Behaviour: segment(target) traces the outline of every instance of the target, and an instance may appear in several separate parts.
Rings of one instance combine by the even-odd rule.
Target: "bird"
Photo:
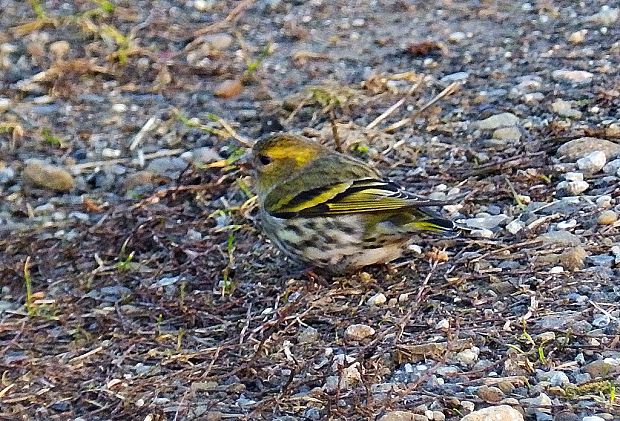
[[[257,140],[251,149],[250,158],[254,173],[254,186],[258,201],[260,223],[265,234],[287,257],[310,268],[337,274],[355,272],[366,266],[377,264],[386,264],[400,257],[418,233],[429,231],[448,234],[456,229],[454,223],[432,211],[429,207],[445,205],[445,202],[428,200],[409,192],[394,182],[382,177],[380,173],[365,162],[336,151],[305,137],[293,133],[279,132]]]

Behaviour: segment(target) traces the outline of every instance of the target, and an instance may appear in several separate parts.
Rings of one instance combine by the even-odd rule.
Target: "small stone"
[[[194,0],[193,3],[193,7],[197,10],[201,12],[210,11],[213,7],[213,1],[207,0]]]
[[[608,267],[610,268],[614,266],[615,261],[615,257],[610,255],[606,255],[600,254],[602,255],[591,255],[586,258],[587,262],[594,266],[601,267]]]
[[[586,416],[582,418],[582,421],[607,421],[603,418],[598,416]]]
[[[618,19],[620,15],[620,8],[611,8],[607,5],[604,5],[599,12],[589,17],[587,20],[591,22],[599,24],[605,26],[610,26],[614,24]]]
[[[581,269],[585,266],[585,260],[588,254],[584,248],[580,246],[576,246],[569,249],[565,251],[560,255],[559,262],[565,269],[573,271]]]
[[[116,103],[112,105],[111,109],[113,112],[121,114],[127,112],[128,108],[127,105],[126,105],[122,103]]]
[[[564,179],[567,181],[583,181],[584,179],[584,177],[583,173],[577,172],[568,172],[564,175]]]
[[[472,412],[461,419],[461,421],[524,421],[523,415],[520,412],[508,405],[500,405],[498,406],[493,406],[485,408]]]
[[[229,98],[234,97],[238,95],[242,92],[243,86],[239,80],[225,80],[216,87],[214,91],[214,95],[223,98]]]
[[[611,225],[615,223],[618,219],[618,215],[612,210],[605,210],[599,214],[597,221],[600,225]]]
[[[581,421],[581,418],[575,414],[571,412],[561,412],[557,414],[556,414],[554,418],[554,421]]]
[[[516,234],[525,228],[526,224],[522,221],[518,219],[515,219],[506,225],[506,230],[512,234],[514,235]]]
[[[580,237],[567,231],[551,231],[541,235],[537,238],[543,241],[543,244],[551,244],[559,246],[578,246],[582,243]]]
[[[577,196],[585,191],[589,188],[589,184],[585,181],[563,181],[557,184],[557,191],[564,193],[569,196]]]
[[[10,167],[2,167],[2,163],[0,163],[0,185],[7,184],[14,180],[15,175],[15,171]]]
[[[385,304],[387,300],[386,296],[382,293],[376,293],[367,300],[367,305],[372,306],[379,306]]]
[[[309,344],[314,343],[318,340],[320,336],[318,330],[310,326],[307,326],[302,330],[298,333],[297,338],[299,344]]]
[[[538,381],[544,381],[549,382],[553,386],[564,386],[570,384],[570,380],[564,372],[560,371],[551,371],[547,372],[541,372],[537,375]]]
[[[161,176],[175,177],[188,166],[186,161],[179,157],[160,157],[162,158],[157,158],[150,161],[146,168],[146,170]]]
[[[620,366],[618,365],[614,366],[609,362],[602,360],[597,360],[592,362],[585,365],[583,369],[588,374],[594,379],[604,377],[620,372]]]
[[[583,171],[584,173],[592,175],[598,172],[605,166],[606,162],[606,156],[604,152],[600,151],[594,151],[579,159],[576,162],[579,169]]]
[[[412,412],[406,411],[392,411],[385,414],[378,419],[378,421],[415,421],[415,415],[418,415]]]
[[[8,98],[0,97],[0,112],[2,112],[8,110],[11,106],[11,100]]]
[[[520,140],[521,136],[521,132],[518,127],[514,126],[509,127],[505,127],[496,129],[493,133],[492,137],[495,139],[504,141],[509,142],[515,142]]]
[[[572,108],[572,102],[559,99],[552,103],[552,108],[553,112],[560,116],[564,117],[577,119],[581,118],[582,114],[581,112]]]
[[[233,38],[231,35],[224,33],[217,33],[215,34],[209,34],[204,36],[203,41],[210,49],[215,50],[221,51],[226,49],[230,47],[233,42]]]
[[[135,173],[128,176],[124,179],[122,187],[123,191],[127,191],[132,190],[138,187],[146,186],[150,186],[154,184],[161,179],[158,175],[151,171],[143,170]]]
[[[57,61],[65,58],[67,54],[70,50],[70,43],[64,40],[54,42],[49,45],[49,50]]]
[[[604,152],[607,160],[610,160],[620,156],[620,144],[615,143],[605,139],[590,137],[582,137],[565,143],[558,148],[556,155],[569,161],[574,162],[578,159],[581,158],[594,151],[600,151]]]
[[[501,389],[497,387],[484,385],[484,386],[479,387],[477,393],[480,398],[489,403],[497,403],[502,400],[505,396]]]
[[[585,29],[581,29],[583,30],[576,31],[570,34],[567,38],[568,41],[573,44],[578,44],[583,43],[583,42],[588,31]]]
[[[481,217],[472,218],[459,221],[468,227],[478,229],[492,229],[498,226],[508,219],[507,215],[499,214],[501,215],[492,215]]]
[[[23,179],[25,183],[34,185],[48,190],[64,192],[72,190],[75,186],[75,182],[71,174],[63,168],[49,164],[39,160],[30,160],[26,165],[22,174]]]
[[[587,84],[591,82],[594,76],[591,72],[576,70],[566,70],[556,70],[552,72],[552,78],[557,81],[563,82],[569,82],[575,85]]]
[[[352,341],[358,341],[358,342],[375,334],[375,329],[370,326],[362,324],[355,324],[348,326],[344,333],[345,339]]]
[[[463,32],[452,32],[448,37],[448,41],[452,42],[453,43],[458,43],[464,40],[468,36]]]
[[[620,170],[620,159],[616,159],[609,161],[603,168],[603,172],[607,174],[611,174],[614,175]]]
[[[540,393],[540,395],[534,398],[530,398],[522,399],[521,403],[527,406],[526,410],[526,414],[530,414],[532,415],[538,412],[549,413],[552,407],[552,402],[548,395],[544,393]]]
[[[494,232],[488,229],[474,229],[470,231],[470,235],[473,237],[484,238],[493,238],[494,236]]]
[[[466,349],[456,354],[455,359],[461,364],[466,366],[470,366],[474,364],[478,360],[480,349],[476,346]]]
[[[362,18],[355,18],[351,23],[352,26],[355,27],[361,27],[365,26],[365,20]]]
[[[186,160],[186,161],[190,160],[195,163],[202,164],[209,163],[221,160],[222,158],[217,151],[210,147],[201,147],[195,149],[190,152],[188,156],[182,155],[182,158]]]
[[[602,195],[597,198],[595,202],[596,202],[596,205],[600,208],[608,208],[612,206],[612,197],[608,195]]]
[[[482,130],[491,130],[500,128],[505,127],[515,126],[519,121],[518,117],[511,113],[503,113],[494,115],[486,119],[475,122],[475,127]]]

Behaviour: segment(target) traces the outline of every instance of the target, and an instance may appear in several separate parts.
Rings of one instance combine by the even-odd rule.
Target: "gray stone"
[[[183,170],[187,167],[187,162],[181,158],[177,157],[160,157],[162,158],[157,158],[151,161],[146,168],[146,170],[159,175],[164,176],[173,177],[179,174]]]
[[[554,113],[562,117],[572,118],[577,119],[581,118],[582,114],[581,112],[572,108],[572,102],[559,99],[552,103],[552,109]]]
[[[620,170],[620,159],[616,159],[609,161],[603,168],[603,172],[607,174],[611,174],[614,175]]]
[[[560,371],[550,371],[546,372],[542,371],[537,374],[538,381],[544,381],[549,382],[551,386],[562,386],[570,384],[570,380],[568,376],[564,372]]]
[[[505,127],[499,128],[494,131],[492,136],[494,139],[501,140],[505,142],[516,142],[520,140],[521,136],[521,132],[518,127],[514,126],[509,127]]]
[[[590,137],[582,137],[565,143],[559,147],[556,154],[558,157],[566,159],[573,162],[581,158],[594,151],[602,151],[605,155],[607,160],[613,159],[620,156],[620,144],[615,143],[605,139]]]
[[[524,421],[523,415],[520,412],[508,405],[500,405],[498,406],[492,406],[475,411],[462,418],[461,421]]]
[[[0,185],[7,184],[14,180],[15,175],[15,171],[10,167],[6,167],[4,168],[0,168]]]
[[[571,83],[575,85],[581,85],[590,83],[592,80],[594,75],[590,72],[578,70],[569,70],[564,69],[560,70],[556,70],[552,72],[552,78],[557,81],[562,82],[567,82]]]
[[[515,126],[519,121],[518,117],[511,113],[503,113],[494,115],[486,119],[475,122],[475,127],[482,130],[491,130],[500,128],[505,127]]]
[[[610,255],[591,255],[586,257],[586,262],[594,266],[609,267],[613,267],[615,262],[615,257]]]
[[[599,24],[605,26],[610,26],[614,24],[618,19],[620,15],[620,8],[611,8],[607,5],[604,5],[599,12],[589,17],[587,20],[591,22]]]
[[[478,229],[492,229],[498,226],[504,222],[508,219],[507,215],[499,214],[501,215],[490,215],[482,217],[479,217],[462,220],[461,219],[462,223],[468,227]]]
[[[344,333],[345,339],[352,341],[360,341],[371,336],[375,335],[375,329],[370,326],[363,324],[354,324],[349,326],[348,326]]]
[[[542,240],[544,244],[551,244],[561,246],[577,246],[581,244],[581,240],[580,237],[567,231],[551,231],[541,235],[537,238]]]
[[[551,411],[552,403],[551,399],[548,395],[544,393],[540,393],[540,395],[534,398],[530,398],[522,399],[521,403],[527,406],[526,411],[527,414],[535,414],[539,412],[549,413]]]
[[[581,158],[576,161],[578,168],[582,171],[587,174],[594,174],[600,171],[605,166],[606,162],[606,156],[604,152],[596,150],[590,153]]]
[[[311,326],[307,326],[302,330],[298,333],[297,338],[299,344],[307,344],[316,342],[319,338],[319,333],[317,329]]]

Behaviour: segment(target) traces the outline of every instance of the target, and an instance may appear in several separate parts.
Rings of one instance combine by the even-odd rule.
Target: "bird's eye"
[[[262,165],[267,165],[271,163],[272,161],[273,160],[269,157],[265,155],[261,155],[260,157],[259,155],[259,160]]]

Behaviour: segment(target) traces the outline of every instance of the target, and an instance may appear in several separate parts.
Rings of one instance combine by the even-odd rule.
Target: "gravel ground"
[[[612,1],[462,1],[229,1],[0,1],[0,372],[0,417],[4,419],[78,420],[295,419],[466,420],[520,420],[595,421],[620,419],[614,388],[620,385],[620,184],[620,4]],[[419,239],[403,260],[353,275],[315,282],[281,256],[258,231],[248,169],[236,162],[258,136],[281,127],[332,144],[334,130],[348,152],[366,160],[408,188],[437,199],[455,200],[442,211],[470,229],[458,238]]]

